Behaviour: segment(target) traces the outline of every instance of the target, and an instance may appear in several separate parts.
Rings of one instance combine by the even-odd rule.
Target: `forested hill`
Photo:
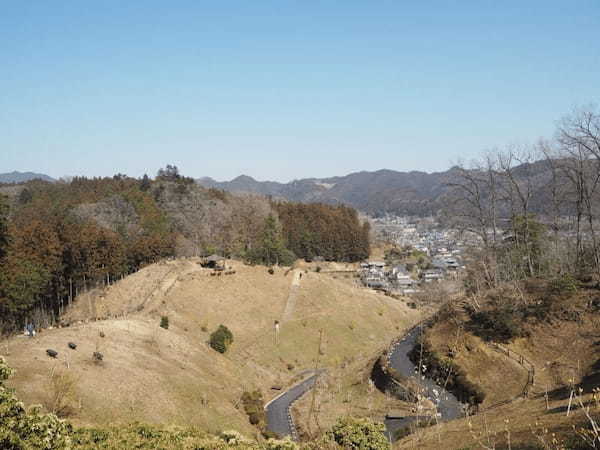
[[[30,172],[22,172],[14,171],[9,173],[0,173],[0,183],[20,183],[25,182],[36,179],[51,182],[55,181],[53,178],[47,175],[38,173]]]
[[[175,167],[169,167],[152,180],[147,177],[136,179],[120,175],[110,178],[75,178],[69,183],[52,183],[36,180],[21,184],[0,185],[0,328],[22,323],[25,319],[48,320],[60,313],[65,304],[80,290],[116,279],[133,272],[145,265],[167,257],[217,254],[242,259],[254,264],[290,264],[297,258],[322,257],[329,260],[356,261],[366,258],[369,253],[369,227],[361,223],[355,210],[341,205],[297,205],[272,202],[265,197],[251,194],[235,195],[216,189],[206,189],[194,183],[193,179],[180,176]]]
[[[318,179],[312,178],[297,180],[288,183],[260,182],[244,175],[227,182],[218,182],[210,178],[204,178],[197,180],[203,186],[221,189],[232,192],[252,192],[297,202],[319,202],[331,204],[346,204],[370,214],[393,212],[401,214],[429,215],[437,210],[436,200],[445,189],[445,184],[449,179],[451,171],[436,173],[414,172],[399,172],[391,170],[381,170],[373,172],[358,172],[344,176]]]
[[[401,172],[392,170],[364,171],[338,177],[301,179],[287,183],[261,182],[244,175],[227,182],[219,182],[209,178],[202,178],[196,181],[206,187],[211,187],[233,192],[244,192],[257,193],[296,202],[320,202],[330,204],[345,204],[371,215],[381,215],[387,213],[422,216],[435,215],[447,204],[453,184],[464,182],[465,171],[457,167],[453,167],[443,172],[428,173],[419,171]],[[539,160],[513,167],[514,175],[525,183],[530,182],[528,178],[533,177],[532,210],[541,210],[548,199],[544,187],[552,175],[547,161]],[[465,172],[471,172],[474,178],[481,177],[484,170],[470,169]]]

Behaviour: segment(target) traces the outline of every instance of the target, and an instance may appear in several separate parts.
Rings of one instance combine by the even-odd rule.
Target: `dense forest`
[[[37,180],[26,183],[0,186],[0,327],[5,331],[11,331],[29,321],[46,325],[54,321],[79,292],[104,284],[109,284],[147,264],[169,257],[182,256],[199,256],[215,253],[243,259],[256,264],[290,264],[298,257],[321,257],[331,260],[355,261],[366,257],[369,251],[368,228],[361,225],[356,212],[350,208],[315,205],[275,204],[263,197],[254,195],[233,195],[219,190],[200,187],[192,179],[181,176],[175,166],[167,166],[152,180],[146,176],[139,180],[119,174],[109,178],[75,178],[69,182],[50,183]]]
[[[307,204],[282,202],[274,205],[283,224],[283,235],[291,251],[300,258],[311,259],[319,257],[327,260],[348,261],[357,261],[367,258],[369,254],[369,239],[370,227],[368,222],[362,224],[355,209],[345,206],[331,206],[323,204]]]

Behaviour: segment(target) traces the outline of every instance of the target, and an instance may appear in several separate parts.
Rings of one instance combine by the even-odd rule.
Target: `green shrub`
[[[383,424],[374,422],[369,419],[361,419],[349,417],[344,417],[338,421],[328,433],[329,437],[344,448],[350,449],[373,450],[389,450],[391,447],[384,433],[386,428]]]
[[[522,323],[523,319],[522,314],[518,311],[507,309],[494,309],[496,310],[480,311],[471,314],[469,322],[467,322],[467,329],[476,335],[487,341],[494,341],[507,343],[513,338],[525,336],[526,332],[523,327]]]
[[[225,353],[233,341],[233,335],[229,329],[225,326],[221,324],[215,332],[211,333],[209,343],[212,348],[217,351],[221,353]]]
[[[266,429],[266,415],[264,409],[264,402],[262,394],[259,390],[251,392],[245,391],[242,395],[241,400],[244,410],[248,416],[250,424],[259,426],[262,429]]]
[[[48,450],[68,448],[71,446],[71,437],[72,429],[71,425],[59,419],[53,414],[41,414],[39,406],[26,411],[22,403],[16,399],[13,393],[2,384],[14,371],[7,366],[4,359],[0,356],[0,449],[43,449]]]
[[[168,329],[169,327],[169,320],[168,316],[162,316],[161,319],[160,323],[160,327],[164,329]]]

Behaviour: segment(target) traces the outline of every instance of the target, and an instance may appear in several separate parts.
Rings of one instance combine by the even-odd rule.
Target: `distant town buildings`
[[[480,240],[476,235],[459,231],[454,229],[444,229],[433,217],[425,218],[387,216],[378,218],[371,218],[372,227],[378,238],[394,244],[397,249],[402,249],[406,260],[412,254],[412,260],[418,260],[417,264],[402,264],[391,261],[366,261],[360,265],[360,277],[365,286],[375,289],[408,294],[419,292],[419,286],[448,279],[456,279],[460,270],[464,267],[462,259],[466,248],[480,245]]]

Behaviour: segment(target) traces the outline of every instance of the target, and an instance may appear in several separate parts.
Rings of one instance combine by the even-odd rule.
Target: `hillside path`
[[[282,316],[282,322],[290,321],[295,309],[298,292],[300,288],[300,282],[302,275],[302,271],[297,269],[293,271],[293,275],[290,289],[287,300],[285,309]]]

